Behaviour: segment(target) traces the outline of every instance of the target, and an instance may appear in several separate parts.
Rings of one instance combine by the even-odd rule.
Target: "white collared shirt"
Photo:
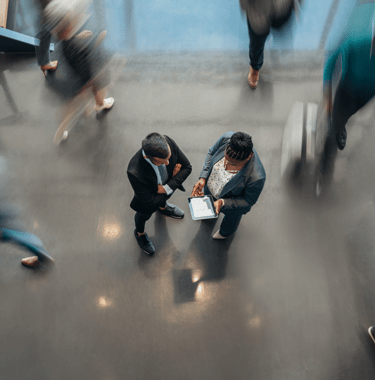
[[[142,148],[142,153],[143,155],[145,160],[151,165],[155,172],[157,179],[157,183],[160,185],[162,185],[162,182],[159,170],[157,165],[153,164],[152,161],[147,158],[145,153],[143,149]],[[162,186],[165,189],[167,195],[169,195],[173,193],[173,190],[166,184]]]

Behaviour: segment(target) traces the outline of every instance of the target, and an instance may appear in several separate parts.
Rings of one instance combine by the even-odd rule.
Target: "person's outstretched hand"
[[[200,178],[198,182],[194,185],[193,190],[191,196],[192,197],[201,196],[205,195],[203,193],[203,189],[206,183],[206,179],[204,178]]]

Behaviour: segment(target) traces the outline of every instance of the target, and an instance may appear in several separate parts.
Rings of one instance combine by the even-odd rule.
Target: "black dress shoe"
[[[159,211],[164,215],[173,218],[177,219],[181,219],[184,217],[184,213],[181,209],[174,205],[169,203],[166,203],[166,208],[163,210],[159,208]]]
[[[134,230],[134,234],[138,243],[139,247],[147,254],[149,255],[153,255],[155,253],[155,249],[152,243],[147,234],[147,233],[144,234],[139,236],[136,229]]]

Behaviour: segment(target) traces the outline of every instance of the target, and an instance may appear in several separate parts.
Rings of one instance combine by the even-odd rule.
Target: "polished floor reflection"
[[[56,262],[56,268],[32,270],[21,266],[22,250],[2,243],[0,274],[1,287],[0,362],[1,379],[55,380],[76,379],[108,380],[123,379],[239,379],[278,380],[373,379],[375,375],[374,348],[366,329],[375,322],[375,226],[373,162],[374,156],[373,102],[350,121],[347,148],[339,154],[332,193],[321,204],[293,195],[282,183],[280,176],[281,139],[288,114],[295,100],[318,101],[321,94],[321,70],[307,65],[283,66],[268,51],[258,90],[252,92],[246,83],[247,55],[201,54],[166,57],[134,56],[123,66],[111,95],[117,99],[114,108],[103,117],[82,118],[59,148],[51,144],[58,125],[57,111],[61,101],[53,89],[53,75],[46,80],[34,62],[19,63],[3,74],[22,117],[15,119],[4,94],[0,91],[0,111],[1,115],[0,147],[9,160],[13,171],[14,196],[21,204],[27,229],[40,237]],[[197,222],[191,220],[186,197],[198,178],[208,147],[228,130],[249,132],[267,173],[266,186],[256,206],[243,219],[235,236],[225,241],[212,240],[216,221]],[[173,138],[190,159],[194,170],[186,183],[187,193],[177,192],[172,200],[187,213],[184,220],[171,220],[156,213],[146,225],[157,251],[155,257],[148,257],[140,251],[134,238],[134,213],[129,207],[132,193],[126,174],[127,162],[139,148],[143,136],[155,130]],[[186,61],[191,63],[191,71],[180,71]]]

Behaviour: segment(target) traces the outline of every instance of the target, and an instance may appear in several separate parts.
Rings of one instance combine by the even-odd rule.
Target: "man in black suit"
[[[135,220],[135,224],[136,228],[134,232],[137,241],[140,247],[146,254],[151,255],[156,251],[145,230],[145,224],[150,218],[155,211],[159,210],[163,215],[181,220],[184,216],[184,212],[176,206],[166,202],[176,189],[185,190],[182,184],[191,173],[192,167],[188,159],[173,140],[167,136],[163,136],[158,133],[150,133],[142,142],[142,148],[133,157],[129,163],[127,172],[129,180],[134,191],[134,197],[131,202],[130,207],[136,211]]]

